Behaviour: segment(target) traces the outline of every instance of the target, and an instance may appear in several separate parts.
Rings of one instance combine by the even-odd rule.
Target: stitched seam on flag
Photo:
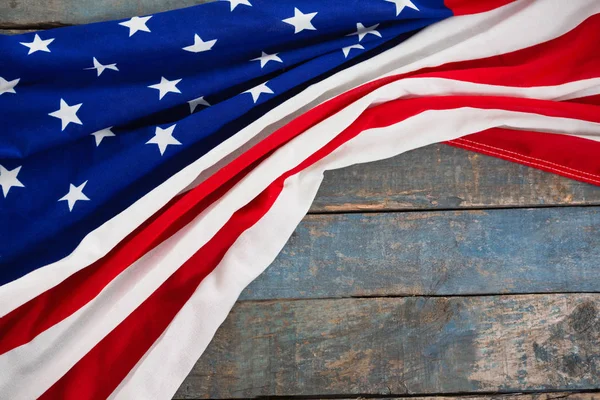
[[[595,179],[579,174],[565,171],[563,168],[568,168],[557,164],[554,164],[561,168],[555,168],[547,166],[547,165],[525,160],[524,158],[510,156],[502,153],[493,151],[476,145],[472,145],[460,142],[459,139],[449,141],[464,147],[469,148],[493,155],[494,155],[526,164],[529,165],[544,168],[561,174],[575,177],[585,181],[592,182],[600,184],[600,180]],[[515,153],[518,156],[522,156],[521,154]],[[583,172],[582,170],[577,172]]]
[[[489,145],[478,142],[473,141],[466,139],[458,138],[457,141],[461,141],[468,142],[473,144],[490,148],[507,153],[512,154],[529,159],[539,161],[550,165],[568,170],[597,178],[600,178],[600,175],[594,174],[579,170],[559,164],[555,163],[545,160],[529,156],[516,152],[507,150]]]
[[[496,148],[492,146],[488,146],[477,142],[466,140],[468,142],[473,143],[473,145],[469,145],[465,143],[461,143],[461,139],[456,139],[450,142],[455,142],[461,146],[468,147],[484,152],[498,156],[528,164],[529,165],[545,168],[550,170],[582,179],[591,181],[596,183],[600,183],[600,180],[587,177],[582,174],[598,177],[599,176],[554,163],[548,162],[544,160],[526,156],[516,152],[506,151],[515,155],[518,157],[514,157],[498,152],[494,152],[481,146]],[[536,160],[556,166],[559,168],[554,168],[546,165],[525,160],[522,158],[528,158]],[[576,171],[572,173],[564,170],[566,169]],[[505,151],[504,149],[497,148],[498,150]]]

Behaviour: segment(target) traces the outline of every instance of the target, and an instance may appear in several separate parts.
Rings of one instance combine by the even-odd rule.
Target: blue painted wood
[[[34,32],[37,30],[33,29],[25,29],[21,30],[13,29],[0,29],[0,35],[13,35],[27,33]]]
[[[7,28],[19,27],[42,26],[46,27],[89,23],[93,22],[125,18],[133,16],[150,14],[205,3],[214,0],[104,0],[100,1],[94,0],[3,0],[0,4],[0,27]]]
[[[519,394],[521,393],[509,394],[502,393],[483,395],[445,395],[419,396],[419,400],[454,400],[458,399],[473,400],[555,400],[559,399],[578,400],[597,400],[599,394],[592,392],[551,392],[541,393],[537,393]],[[384,397],[389,400],[406,400],[413,399],[412,397]],[[350,398],[345,399],[339,399],[342,400],[350,400]]]
[[[600,387],[600,294],[595,294],[546,295],[428,298],[334,299],[238,303],[203,356],[176,394],[176,398],[249,398],[259,396],[355,396],[449,393],[506,392],[591,389]]]
[[[600,204],[600,188],[517,164],[441,144],[437,144],[412,151],[390,159],[366,164],[362,164],[326,173],[325,179],[311,208],[311,212],[343,212],[361,210],[375,211],[479,208],[498,207],[531,207],[549,205],[563,205]]]
[[[568,208],[514,209],[474,211],[321,215],[309,215],[301,223],[279,256],[266,272],[250,285],[242,295],[243,300],[364,296],[474,294],[557,292],[600,292],[600,263],[600,207],[574,207]]]

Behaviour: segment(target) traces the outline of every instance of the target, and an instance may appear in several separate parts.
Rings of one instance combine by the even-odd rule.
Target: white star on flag
[[[15,168],[11,170],[9,170],[0,165],[0,185],[2,188],[4,198],[6,198],[9,192],[12,187],[26,187],[16,178],[21,168],[21,166]]]
[[[396,16],[398,16],[406,6],[413,9],[417,11],[419,11],[418,7],[410,0],[384,0],[387,2],[394,3],[396,7]]]
[[[344,54],[344,56],[346,59],[352,49],[359,49],[364,50],[364,48],[362,45],[358,44],[354,44],[346,47],[343,47],[342,50]]]
[[[230,4],[230,11],[232,11],[239,5],[253,6],[252,5],[249,1],[250,0],[225,0],[223,1],[228,1]]]
[[[263,51],[261,56],[250,61],[260,61],[261,69],[270,61],[278,62],[282,63],[283,62],[280,57],[277,56],[278,52],[270,55],[266,53]]]
[[[215,38],[215,40],[203,41],[196,33],[194,36],[194,44],[183,48],[183,50],[195,53],[203,52],[206,51],[211,50],[214,45],[217,41]]]
[[[68,203],[69,211],[71,212],[76,202],[81,200],[86,201],[90,200],[83,192],[83,190],[88,181],[87,180],[81,184],[82,185],[77,186],[70,184],[69,192],[64,196],[57,201],[67,201]]]
[[[198,105],[207,106],[207,107],[211,105],[204,99],[204,96],[201,96],[197,98],[189,101],[188,102],[190,109],[190,113],[193,113]]]
[[[0,77],[0,95],[4,94],[5,93],[16,93],[15,89],[14,89],[20,80],[21,79],[15,79],[11,81],[8,81],[2,77]]]
[[[175,128],[177,124],[175,124],[165,129],[159,128],[161,127],[156,127],[155,136],[149,140],[146,144],[157,144],[162,157],[168,145],[183,145],[179,141],[172,136]]]
[[[301,12],[298,8],[294,8],[294,16],[286,19],[282,20],[282,22],[292,25],[295,29],[295,34],[296,34],[304,30],[316,30],[316,28],[312,25],[311,21],[317,14],[317,12],[305,14]]]
[[[95,138],[96,147],[98,147],[102,141],[105,137],[112,137],[117,136],[111,131],[112,127],[110,127],[95,132],[90,134]]]
[[[19,42],[24,46],[29,48],[28,56],[29,55],[38,51],[51,52],[47,46],[55,40],[54,38],[42,40],[38,34],[35,34],[34,40],[31,42]]]
[[[59,110],[53,112],[48,114],[49,115],[61,119],[62,127],[61,132],[67,127],[69,123],[73,123],[81,125],[83,124],[76,114],[79,109],[82,105],[82,103],[70,106],[61,98],[60,102],[60,106]]]
[[[365,27],[362,23],[357,23],[357,31],[353,33],[346,35],[347,36],[359,35],[358,36],[359,43],[367,34],[372,34],[379,37],[383,37],[382,36],[379,31],[375,30],[379,25],[380,24],[376,24],[374,25],[369,27]]]
[[[163,98],[167,93],[181,93],[179,89],[176,86],[182,79],[173,80],[171,81],[161,76],[161,81],[157,84],[151,85],[147,87],[159,90],[159,100]]]
[[[261,84],[242,93],[250,93],[252,96],[254,104],[255,103],[256,103],[259,97],[262,93],[269,94],[273,94],[274,92],[265,84],[268,82],[265,82]]]
[[[118,24],[129,28],[129,37],[133,36],[136,32],[140,31],[147,32],[152,32],[146,25],[147,21],[153,16],[141,17],[136,16],[127,21],[121,22]]]
[[[93,67],[85,68],[85,70],[93,70],[93,69],[97,70],[97,76],[99,76],[107,69],[113,70],[115,71],[119,71],[116,65],[118,65],[116,63],[103,65],[103,64],[98,61],[94,56],[93,58],[93,62],[94,66]]]

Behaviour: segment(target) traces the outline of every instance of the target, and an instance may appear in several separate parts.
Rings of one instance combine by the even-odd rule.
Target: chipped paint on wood
[[[350,167],[326,173],[324,182],[311,208],[311,212],[335,212],[386,210],[448,209],[499,207],[530,207],[544,205],[600,204],[600,188],[503,160],[440,144],[414,150],[390,159]]]
[[[570,390],[600,388],[600,294],[559,294],[550,295],[414,298],[337,299],[251,302],[238,303],[217,334],[207,350],[177,393],[176,398],[235,398],[260,396],[377,395],[511,391]]]
[[[566,400],[600,400],[600,393],[554,392],[549,393],[513,394],[501,394],[501,393],[489,395],[465,395],[443,396],[418,396],[419,400],[557,400],[561,399]],[[412,397],[386,397],[386,399],[393,400],[404,400],[415,399]],[[358,400],[365,399],[367,397],[359,397]],[[342,400],[350,400],[350,398],[346,399],[339,399]]]
[[[0,27],[5,28],[40,26],[46,27],[81,24],[107,20],[127,18],[138,15],[145,15],[205,3],[212,0],[105,0],[101,1],[91,0],[46,0],[42,2],[38,0],[10,0],[0,2]]]
[[[555,292],[599,292],[598,263],[600,256],[600,207],[573,207],[568,208],[511,209],[478,211],[321,215],[309,215],[303,220],[273,264],[240,297],[246,300],[289,298],[320,298],[362,296],[479,294]]]
[[[20,30],[14,29],[0,29],[0,35],[12,35],[23,34],[28,33],[35,32],[38,30],[32,29],[24,29]]]

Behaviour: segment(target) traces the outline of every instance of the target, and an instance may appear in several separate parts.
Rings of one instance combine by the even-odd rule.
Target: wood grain
[[[428,400],[556,400],[560,399],[577,400],[600,400],[600,393],[596,392],[583,393],[581,392],[548,392],[544,393],[518,394],[504,394],[482,395],[464,395],[442,396],[427,396],[405,397],[385,397],[386,399],[393,400],[407,400],[411,399]],[[358,399],[364,399],[364,397],[359,397]]]
[[[0,28],[6,28],[39,26],[48,27],[53,27],[65,25],[72,25],[132,17],[138,15],[154,14],[158,12],[191,6],[212,1],[208,0],[107,0],[100,1],[94,0],[46,0],[42,3],[38,0],[5,0],[0,3]]]
[[[217,334],[207,350],[177,393],[176,398],[234,398],[264,396],[390,395],[473,392],[503,392],[592,389],[600,387],[600,294],[561,294],[554,295],[412,298],[338,299],[252,302],[238,303]]]
[[[600,208],[595,207],[479,210],[475,211],[309,215],[303,220],[273,264],[243,292],[242,299],[253,300],[288,298],[319,298],[363,296],[480,294],[556,292],[600,292],[599,268],[600,250]]]
[[[33,29],[21,29],[23,30],[15,29],[0,29],[0,35],[12,35],[28,33],[34,32],[37,30]]]
[[[386,399],[393,400],[407,400],[411,399],[428,400],[556,400],[560,399],[579,400],[600,400],[600,393],[596,392],[547,392],[546,393],[512,394],[473,395],[434,396],[397,397],[385,397]],[[364,397],[359,397],[358,399],[364,399]]]
[[[311,212],[342,212],[360,210],[404,210],[506,207],[528,207],[550,205],[600,204],[600,188],[514,163],[441,144],[437,144],[409,152],[390,159],[351,167],[326,173],[324,182],[311,208]]]

